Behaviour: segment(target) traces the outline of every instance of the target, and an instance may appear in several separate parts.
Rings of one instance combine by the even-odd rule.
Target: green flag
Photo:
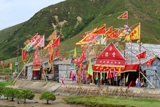
[[[98,72],[96,72],[96,80],[98,80]]]
[[[103,71],[102,76],[103,81],[105,78],[105,73]]]
[[[89,75],[93,76],[93,73],[92,64],[91,60],[89,60],[88,69],[87,71]]]
[[[126,83],[128,83],[128,81],[129,73],[126,78]]]

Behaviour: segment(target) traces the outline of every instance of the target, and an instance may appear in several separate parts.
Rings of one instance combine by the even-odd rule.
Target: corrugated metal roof
[[[54,64],[56,65],[65,64],[70,64],[71,63],[71,59],[67,59],[67,60],[55,62]]]
[[[43,58],[45,59],[41,60],[41,63],[48,63],[48,59],[50,58]],[[33,62],[32,62],[25,64],[25,66],[32,66],[33,64]],[[56,63],[56,61],[58,62],[60,61],[58,61],[56,60],[60,59],[58,58],[54,58],[53,64],[55,60]]]
[[[136,56],[138,54],[144,51],[146,51],[146,58],[141,59],[140,62],[142,64],[149,60],[150,59],[156,56],[159,57],[160,57],[160,45],[152,44],[142,44],[140,45],[136,43],[133,43],[129,44],[131,43],[126,43],[125,50],[125,54],[126,62],[129,63],[139,63],[139,61]]]

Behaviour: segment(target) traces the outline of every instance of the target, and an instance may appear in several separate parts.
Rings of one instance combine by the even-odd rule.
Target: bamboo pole
[[[15,79],[13,83],[14,84],[22,72],[24,68],[24,64],[22,69]],[[28,63],[32,57],[32,55],[29,60],[26,62]]]
[[[155,88],[153,84],[149,81],[141,71],[139,71],[141,75],[142,73],[142,75],[149,83],[153,88]]]

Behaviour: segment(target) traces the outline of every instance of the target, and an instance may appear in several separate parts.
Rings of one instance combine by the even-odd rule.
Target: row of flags
[[[75,46],[78,46],[89,45],[90,43],[95,44],[105,44],[108,39],[116,39],[123,38],[125,39],[121,42],[133,41],[138,40],[140,40],[140,23],[136,24],[135,24],[133,28],[132,27],[132,31],[128,26],[129,25],[124,25],[124,29],[123,27],[121,31],[121,29],[117,29],[113,30],[113,26],[109,27],[106,31],[106,25],[104,25],[98,29],[96,29],[90,32],[85,32],[84,36],[83,37],[80,41],[75,44]],[[104,41],[100,43],[99,42],[99,41]]]
[[[56,30],[49,36],[48,40],[50,40],[49,42],[45,47],[45,35],[42,35],[42,36],[37,33],[30,39],[28,39],[24,42],[25,46],[26,47],[22,48],[22,60],[25,64],[25,62],[27,58],[27,52],[30,52],[31,50],[35,50],[33,62],[33,65],[35,65],[33,69],[36,70],[40,69],[41,62],[40,59],[41,59],[40,55],[38,51],[40,49],[38,49],[39,47],[45,49],[43,50],[48,50],[48,51],[45,56],[45,57],[49,56],[48,64],[50,65],[50,69],[52,69],[52,62],[55,57],[59,57],[60,55],[60,51],[57,49],[56,51],[55,48],[58,48],[60,45],[60,36],[57,36],[57,32]]]
[[[1,68],[4,69],[5,67],[5,65],[3,61],[0,61]],[[12,70],[12,63],[8,62],[7,65],[8,68]]]

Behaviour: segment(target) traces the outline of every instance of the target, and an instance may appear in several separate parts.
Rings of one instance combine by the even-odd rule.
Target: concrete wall
[[[80,84],[82,85],[72,84],[68,84],[62,85],[61,83],[53,82],[46,82],[38,80],[37,81],[33,80],[34,81],[24,80],[17,80],[14,86],[16,88],[24,88],[32,90],[35,92],[39,92],[48,91],[54,92],[57,96],[57,94],[60,95],[77,96],[91,96],[96,95],[105,96],[109,96],[122,97],[120,96],[127,97],[138,97],[147,98],[160,99],[160,88],[151,89],[147,88],[142,88],[130,87],[129,89],[126,87],[110,86],[106,86],[102,85],[99,87],[98,85]]]

